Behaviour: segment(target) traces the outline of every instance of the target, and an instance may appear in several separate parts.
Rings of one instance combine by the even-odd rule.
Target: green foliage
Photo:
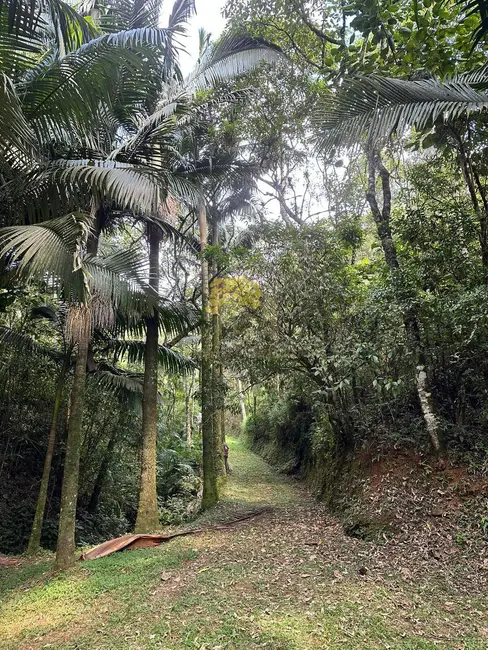
[[[260,404],[259,411],[251,414],[245,425],[245,431],[252,449],[256,450],[274,464],[278,465],[285,471],[292,474],[306,471],[306,462],[304,456],[310,449],[313,417],[310,407],[300,400],[285,400],[265,395],[266,402]]]

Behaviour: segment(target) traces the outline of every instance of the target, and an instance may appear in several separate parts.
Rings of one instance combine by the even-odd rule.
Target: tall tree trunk
[[[184,382],[185,404],[185,420],[186,442],[188,448],[190,449],[192,445],[192,426],[193,422],[192,405],[192,396],[194,381],[194,371],[192,371],[190,383]]]
[[[247,419],[247,415],[245,402],[243,392],[242,383],[241,379],[237,379],[238,383],[239,398],[241,410],[242,420],[243,424],[245,423]]]
[[[213,413],[213,435],[215,447],[215,460],[217,473],[222,476],[226,474],[224,457],[223,452],[223,445],[224,441],[222,432],[221,419],[222,386],[221,385],[221,327],[219,309],[220,295],[218,275],[218,266],[215,261],[212,265],[212,274],[213,278],[210,284],[210,304],[212,319],[212,391]],[[211,242],[213,246],[219,245],[219,227],[217,222],[212,223],[212,233]]]
[[[207,243],[207,223],[205,203],[202,196],[199,201],[198,208],[198,213],[201,247],[202,318],[201,335],[201,369],[200,376],[202,408],[202,432],[203,454],[202,462],[203,466],[203,487],[202,508],[207,508],[215,504],[218,500],[217,475],[215,460],[215,443],[213,433],[212,375],[212,334],[210,316],[209,285],[209,274],[208,261],[205,257],[205,251]]]
[[[98,472],[95,480],[94,485],[87,508],[88,512],[95,513],[97,509],[101,494],[112,456],[117,440],[118,432],[117,427],[113,432],[110,438]]]
[[[62,487],[59,526],[55,563],[56,569],[66,569],[76,562],[74,555],[76,550],[75,537],[76,510],[78,494],[80,455],[82,435],[82,427],[86,381],[86,367],[91,329],[91,310],[84,306],[80,308],[80,317],[83,321],[78,337],[76,362],[71,396],[71,400]]]
[[[390,174],[382,162],[380,154],[377,150],[370,148],[367,153],[368,159],[368,187],[366,196],[377,227],[378,234],[381,240],[386,262],[392,273],[392,279],[398,291],[403,292],[403,282],[395,245],[393,241],[390,223],[391,209],[391,197]],[[422,413],[433,449],[439,454],[441,449],[438,420],[435,413],[428,377],[425,367],[426,363],[417,316],[411,309],[404,309],[403,314],[404,327],[414,349],[416,361],[415,383]],[[379,207],[376,196],[376,173],[377,171],[381,180],[383,199],[382,209]]]
[[[156,530],[160,527],[156,485],[157,418],[158,388],[158,341],[159,337],[158,316],[157,313],[146,319],[147,332],[146,337],[143,399],[141,469],[139,499],[135,531],[139,533],[148,533]],[[150,285],[157,295],[159,291],[159,255],[161,236],[161,229],[156,224],[148,224]]]
[[[222,396],[222,400],[220,412],[221,420],[221,429],[222,447],[226,440],[226,417],[225,419],[226,411],[225,396]],[[224,387],[224,372],[223,365],[221,362],[220,367],[220,383],[221,387]],[[222,328],[221,331],[222,333]]]
[[[191,449],[192,445],[192,429],[191,424],[190,401],[190,397],[189,393],[185,395],[185,422],[186,444],[188,449]]]
[[[63,363],[58,380],[56,390],[50,430],[43,469],[36,509],[30,537],[27,550],[27,555],[34,555],[38,553],[40,549],[40,543],[50,476],[55,443],[56,436],[57,422],[62,399],[65,382],[70,360],[70,354],[68,353]]]
[[[93,221],[89,235],[88,235],[86,248],[87,254],[95,256],[97,255],[101,232],[107,221],[107,216],[105,212],[103,204],[98,202],[93,196],[92,203],[92,209]]]

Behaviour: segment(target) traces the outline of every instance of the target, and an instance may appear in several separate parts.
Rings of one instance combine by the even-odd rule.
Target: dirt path
[[[488,627],[485,597],[472,567],[434,564],[427,556],[424,563],[409,564],[408,550],[386,544],[382,546],[345,537],[340,526],[299,485],[280,475],[237,442],[232,441],[230,458],[234,471],[221,504],[198,520],[197,525],[215,524],[268,505],[274,510],[259,518],[230,529],[178,540],[160,548],[122,553],[79,566],[75,572],[63,577],[49,576],[49,562],[2,570],[0,581],[5,577],[11,588],[4,590],[0,618],[0,648],[7,650],[50,648],[69,650],[228,650],[264,648],[271,650],[311,650],[317,648],[336,650],[419,649],[486,650],[488,646]]]

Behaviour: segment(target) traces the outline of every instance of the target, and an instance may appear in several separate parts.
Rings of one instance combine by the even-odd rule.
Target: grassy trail
[[[74,571],[62,576],[50,574],[51,561],[0,569],[0,650],[51,648],[55,650],[250,650],[262,647],[271,650],[379,650],[485,650],[488,646],[488,625],[483,594],[474,594],[467,575],[462,587],[450,581],[449,574],[435,568],[414,580],[398,567],[398,560],[374,551],[374,544],[345,537],[339,525],[295,483],[274,471],[238,441],[231,441],[230,459],[233,470],[222,502],[193,524],[199,527],[226,521],[252,509],[269,506],[274,509],[263,516],[228,529],[182,538],[157,548],[127,552],[79,565]]]

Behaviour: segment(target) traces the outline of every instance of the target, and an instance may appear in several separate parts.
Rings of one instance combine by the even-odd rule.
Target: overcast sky
[[[189,55],[181,54],[181,64],[184,74],[187,74],[193,67],[198,55],[198,32],[201,27],[212,34],[213,38],[217,38],[222,31],[225,25],[221,12],[226,0],[196,0],[196,6],[197,14],[190,21],[188,32],[188,38],[183,39]],[[167,0],[163,11],[162,26],[167,25],[167,21],[173,2]]]

